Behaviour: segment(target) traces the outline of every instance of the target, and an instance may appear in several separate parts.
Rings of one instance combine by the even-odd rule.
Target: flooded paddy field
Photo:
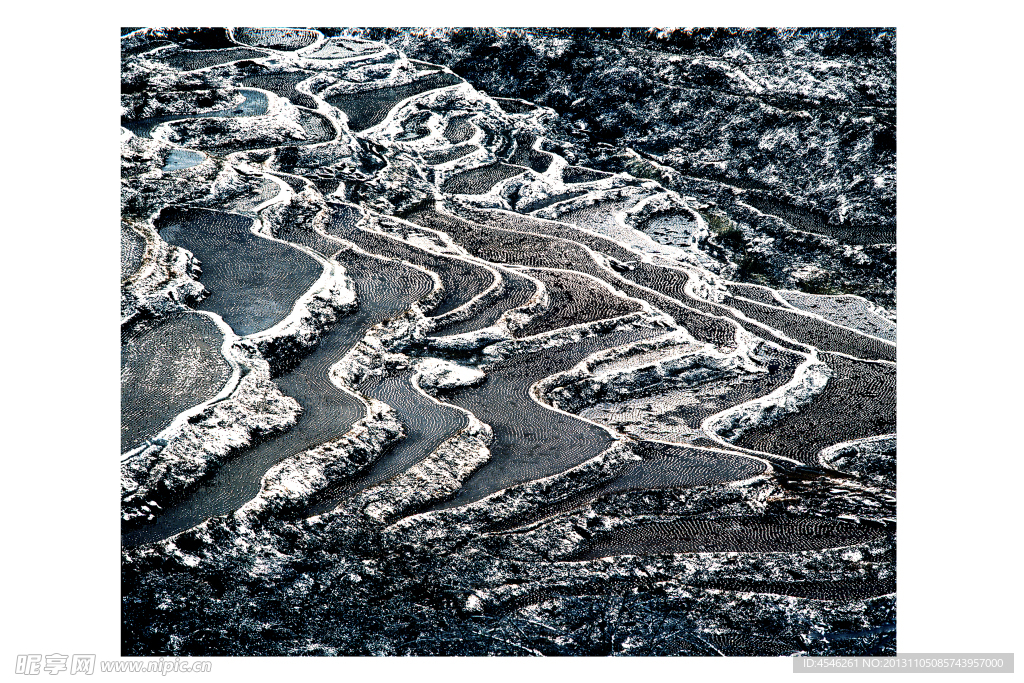
[[[239,43],[256,47],[261,47],[283,51],[294,51],[311,45],[316,42],[319,36],[318,32],[309,29],[293,28],[255,28],[243,27],[234,30],[234,39]]]
[[[423,152],[419,155],[427,165],[438,165],[448,163],[478,150],[478,146],[470,144],[462,144],[443,151],[435,152]]]
[[[239,81],[244,85],[269,91],[292,102],[296,105],[316,110],[316,102],[307,95],[298,92],[295,87],[299,83],[312,77],[316,73],[311,71],[273,71],[268,67],[258,64],[246,65],[242,70],[246,75]]]
[[[568,184],[579,184],[593,182],[613,176],[612,174],[587,168],[569,165],[562,171],[562,181]]]
[[[843,353],[870,360],[885,360],[896,362],[896,346],[872,337],[860,334],[845,328],[831,325],[818,319],[781,307],[771,307],[737,298],[729,297],[726,301],[745,315],[785,334],[796,341],[815,347],[823,351]]]
[[[470,116],[464,116],[452,117],[447,124],[443,134],[446,139],[453,144],[459,144],[467,142],[475,136],[477,130],[476,126],[471,122]]]
[[[532,134],[525,134],[515,137],[516,147],[515,151],[509,158],[509,163],[525,167],[530,168],[536,172],[542,174],[546,172],[552,161],[552,156],[550,153],[533,149],[536,136]]]
[[[231,368],[220,352],[225,337],[214,322],[205,316],[193,313],[179,313],[135,331],[122,340],[121,353],[121,453],[132,450],[167,426],[181,412],[216,396],[230,376]]]
[[[624,262],[628,262],[638,258],[638,254],[627,249],[617,242],[604,237],[583,231],[576,226],[558,221],[543,220],[529,216],[508,212],[479,211],[466,215],[466,218],[485,226],[501,228],[521,232],[529,232],[556,237],[580,243],[593,250]]]
[[[800,346],[784,339],[764,326],[740,319],[725,307],[692,297],[684,290],[689,277],[684,271],[639,261],[631,271],[622,274],[622,278],[653,290],[684,304],[687,308],[674,312],[665,310],[699,339],[719,344],[739,325],[749,331],[786,349],[797,351],[805,351]],[[709,316],[721,316],[715,318]]]
[[[516,331],[514,336],[521,338],[535,335],[572,325],[621,316],[641,310],[641,306],[636,302],[616,296],[600,283],[583,274],[563,271],[529,270],[529,274],[542,282],[545,286],[550,299],[547,309]]]
[[[122,38],[122,111],[137,117],[209,108],[217,111],[126,120],[122,126],[122,452],[121,475],[123,651],[126,656],[693,655],[887,654],[895,651],[895,365],[895,332],[894,245],[845,246],[800,230],[840,233],[873,245],[875,223],[895,234],[895,167],[890,163],[894,107],[866,107],[839,130],[814,109],[770,91],[810,88],[807,102],[889,97],[896,66],[875,58],[890,33],[791,35],[763,28],[699,39],[701,50],[635,29],[621,38],[522,29],[158,28]],[[743,126],[722,118],[721,92],[704,85],[746,88],[743,74],[767,91],[734,99]],[[329,314],[327,264],[357,297]],[[701,214],[713,229],[742,228],[743,244],[705,239]],[[589,93],[558,74],[567,62],[587,68]],[[216,397],[223,399],[179,430],[166,426]],[[780,291],[751,283],[863,295],[870,298]],[[864,50],[814,53],[853,36]],[[685,113],[663,92],[682,77]],[[166,243],[144,261],[155,229]],[[244,338],[224,356],[229,327]],[[779,104],[784,119],[758,117]],[[610,101],[626,108],[600,117]]]
[[[734,441],[738,446],[759,451],[788,457],[808,465],[818,466],[818,453],[824,448],[839,443],[872,436],[896,432],[896,369],[893,365],[855,360],[833,354],[823,353],[819,356],[835,374],[828,381],[823,391],[795,413],[790,414],[771,424],[751,429]]]
[[[429,293],[433,284],[426,275],[400,264],[346,250],[335,257],[346,269],[357,286],[358,310],[341,318],[330,328],[314,351],[300,360],[296,366],[274,380],[283,393],[296,399],[303,406],[297,424],[282,434],[271,435],[261,442],[235,454],[216,471],[211,478],[184,499],[166,510],[149,525],[122,533],[123,544],[131,546],[164,538],[193,526],[208,518],[233,511],[257,495],[264,472],[282,460],[344,436],[356,421],[364,416],[364,406],[355,396],[335,386],[329,377],[330,368],[347,354],[372,326],[407,309],[412,302]]]
[[[383,122],[389,113],[399,102],[415,95],[439,88],[461,83],[463,79],[446,72],[437,72],[426,75],[407,85],[381,88],[363,92],[334,95],[324,98],[329,104],[338,108],[348,116],[350,131],[360,132]]]
[[[150,138],[153,130],[160,124],[174,121],[205,118],[215,118],[253,116],[261,116],[267,113],[268,101],[266,95],[258,91],[245,89],[238,89],[244,98],[243,102],[231,108],[198,114],[180,114],[146,118],[134,120],[122,117],[120,124],[140,137]]]
[[[896,325],[872,311],[867,302],[858,297],[841,295],[835,296],[806,294],[799,292],[784,290],[779,292],[779,296],[794,307],[819,315],[839,325],[844,325],[892,342],[896,343]]]
[[[493,262],[544,268],[562,268],[592,275],[609,282],[628,295],[648,301],[671,316],[698,339],[721,346],[734,344],[735,326],[728,321],[714,318],[639,289],[610,275],[597,266],[592,257],[578,244],[568,240],[487,227],[433,210],[423,210],[410,215],[408,220],[446,233],[479,258]]]
[[[176,209],[163,210],[157,224],[161,237],[170,243],[191,251],[202,264],[201,282],[212,292],[199,308],[219,314],[238,335],[244,336],[270,328],[287,317],[295,303],[321,275],[322,267],[311,257],[293,247],[258,236],[251,232],[253,220],[243,216],[200,209]]]
[[[432,336],[437,337],[441,336],[456,335],[488,327],[496,323],[501,316],[508,311],[518,308],[525,304],[536,292],[536,287],[533,282],[526,278],[513,274],[507,270],[499,270],[503,283],[504,290],[501,295],[488,301],[486,307],[476,311],[466,318],[443,323],[433,330]]]
[[[321,514],[335,508],[340,502],[406,471],[428,456],[467,424],[467,415],[447,404],[441,404],[428,398],[413,387],[411,381],[413,370],[403,370],[381,378],[375,376],[363,382],[358,389],[366,396],[385,402],[394,409],[407,433],[401,440],[388,447],[380,458],[364,471],[351,480],[342,484],[334,490],[327,491],[305,512],[305,516]]]
[[[437,255],[381,233],[349,227],[342,221],[331,225],[331,234],[351,241],[367,252],[407,262],[427,268],[438,275],[444,287],[444,293],[436,305],[428,312],[434,316],[443,315],[463,305],[488,288],[494,281],[494,275],[485,268],[452,257]]]
[[[530,386],[543,378],[570,368],[587,356],[601,350],[630,343],[662,334],[662,330],[645,329],[603,333],[565,346],[519,355],[487,367],[487,379],[479,386],[441,394],[441,399],[468,410],[493,428],[494,440],[490,447],[492,458],[466,482],[456,497],[438,509],[454,507],[478,500],[512,485],[556,474],[590,459],[609,447],[614,441],[604,429],[569,415],[553,411],[538,404],[529,395]]]
[[[734,297],[742,297],[758,303],[766,304],[774,306],[780,306],[781,302],[776,299],[768,288],[752,285],[742,284],[730,282],[727,286],[728,293]]]
[[[207,158],[202,153],[191,150],[178,148],[173,150],[169,153],[161,170],[167,172],[171,172],[190,168],[200,164]]]
[[[171,67],[183,71],[190,71],[212,67],[237,61],[266,57],[269,53],[265,51],[241,47],[231,47],[222,49],[200,50],[191,50],[185,49],[170,51],[161,54],[157,59]]]
[[[485,194],[501,181],[523,174],[527,170],[521,167],[498,162],[489,165],[457,173],[445,180],[441,187],[441,191],[447,194]]]
[[[610,532],[599,533],[584,543],[584,547],[565,560],[570,561],[590,560],[621,555],[650,555],[710,552],[795,552],[853,545],[884,537],[886,532],[877,528],[841,523],[823,519],[755,518],[738,517],[706,520],[687,520],[620,527]]]

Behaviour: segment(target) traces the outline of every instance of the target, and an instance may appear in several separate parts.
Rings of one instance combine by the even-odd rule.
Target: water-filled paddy
[[[434,72],[403,86],[381,88],[365,92],[334,95],[326,98],[327,102],[344,112],[349,117],[349,128],[356,133],[381,123],[399,102],[415,95],[435,89],[460,83],[463,79],[446,72]]]
[[[392,237],[366,230],[354,229],[347,223],[332,224],[331,234],[351,241],[367,252],[405,261],[429,269],[438,275],[444,287],[444,293],[436,305],[428,312],[434,316],[440,316],[463,305],[488,288],[494,281],[494,275],[486,268],[447,256],[436,255]]]
[[[752,518],[726,518],[707,520],[681,520],[673,522],[631,525],[597,535],[585,542],[580,550],[567,559],[586,560],[619,555],[651,555],[694,552],[794,552],[852,545],[883,537],[886,532],[876,528],[835,522],[823,519]]]
[[[639,329],[599,334],[565,346],[519,355],[489,366],[484,384],[444,394],[443,400],[467,409],[493,428],[494,440],[490,447],[492,459],[470,477],[456,497],[441,508],[452,507],[472,502],[515,484],[549,476],[573,467],[598,454],[610,446],[613,440],[604,429],[579,419],[541,406],[530,397],[529,388],[540,379],[568,369],[587,356],[598,351],[662,334],[664,330]]]
[[[189,50],[185,49],[171,52],[165,55],[161,54],[159,60],[171,67],[183,71],[189,71],[201,69],[247,59],[256,59],[267,56],[267,52],[248,48],[234,47],[233,48],[206,50]]]
[[[260,28],[242,27],[234,30],[234,39],[239,43],[255,47],[262,47],[284,51],[295,51],[315,43],[319,36],[318,32],[310,29],[294,28]]]
[[[746,448],[788,457],[809,465],[818,465],[817,455],[821,449],[842,442],[878,435],[894,433],[896,429],[896,368],[892,365],[855,360],[833,354],[821,353],[820,358],[833,370],[833,377],[829,379],[824,389],[805,406],[772,424],[751,429],[735,440],[736,444]]]
[[[836,326],[799,312],[779,307],[771,307],[737,298],[730,297],[725,301],[751,318],[780,331],[798,342],[814,346],[823,351],[839,352],[867,359],[896,361],[896,346],[872,337],[860,334],[845,328]]]
[[[538,173],[542,173],[546,172],[552,161],[552,155],[546,152],[533,149],[532,147],[537,137],[532,134],[525,134],[516,137],[516,149],[513,155],[509,159],[509,163],[530,168]]]
[[[245,68],[246,77],[239,79],[240,84],[269,91],[281,97],[288,99],[294,104],[315,109],[316,105],[315,100],[310,107],[311,100],[308,96],[298,92],[295,87],[300,82],[313,76],[315,72],[305,71],[274,72],[264,65],[254,64]]]
[[[414,370],[408,369],[381,378],[372,376],[359,387],[364,395],[385,402],[394,409],[406,430],[406,436],[385,450],[384,454],[364,472],[325,495],[307,512],[308,516],[320,514],[334,508],[343,500],[402,473],[428,456],[445,441],[454,435],[468,423],[464,413],[448,405],[434,402],[415,389],[410,382]]]
[[[232,108],[197,114],[177,114],[134,120],[121,117],[121,125],[141,137],[150,137],[154,128],[163,123],[181,120],[203,118],[216,118],[250,116],[261,116],[267,113],[268,100],[265,94],[254,90],[240,89],[237,91],[245,97],[243,101]]]
[[[213,293],[201,303],[200,309],[217,313],[241,336],[267,329],[281,321],[289,314],[296,300],[316,282],[322,271],[320,264],[306,254],[290,246],[255,235],[250,230],[254,220],[241,216],[199,209],[183,209],[171,208],[163,211],[157,224],[162,238],[172,244],[190,250],[201,262],[203,272],[199,280]]]
[[[500,295],[487,302],[486,306],[476,311],[467,318],[440,325],[431,334],[436,337],[461,334],[491,326],[506,312],[517,308],[525,304],[536,293],[536,287],[533,282],[526,278],[504,271],[499,271],[503,279],[504,289]]]
[[[626,315],[641,310],[639,303],[614,295],[604,286],[590,277],[579,273],[560,271],[532,270],[528,273],[539,280],[545,285],[549,298],[549,306],[515,333],[515,337],[526,337],[573,325]]]
[[[566,166],[562,173],[563,182],[570,184],[579,184],[592,182],[606,178],[611,177],[612,174],[578,166]]]
[[[193,526],[212,516],[224,514],[236,509],[258,493],[263,474],[281,460],[341,437],[364,415],[364,408],[358,399],[336,387],[329,379],[329,369],[359,341],[370,327],[407,309],[410,303],[430,292],[433,284],[426,275],[405,266],[345,250],[336,257],[355,282],[359,304],[357,311],[340,319],[324,336],[317,348],[288,372],[274,379],[282,392],[296,399],[304,409],[297,424],[282,434],[271,436],[261,443],[235,454],[207,481],[181,502],[169,508],[150,525],[126,532],[121,538],[126,545],[135,545],[163,538]]]
[[[136,331],[121,342],[121,452],[135,448],[167,426],[178,414],[215,396],[230,376],[230,366],[220,353],[224,338],[218,326],[206,316],[194,313],[177,313],[156,324]]]
[[[424,162],[430,165],[438,165],[450,162],[476,151],[480,147],[470,144],[462,144],[443,151],[435,152],[423,152],[420,155]]]
[[[498,162],[493,164],[457,173],[446,179],[441,187],[442,192],[449,194],[485,194],[493,187],[504,180],[517,176],[525,172],[524,168]]]
[[[462,116],[452,117],[447,124],[443,134],[446,139],[453,144],[459,144],[467,142],[475,135],[477,129],[470,119],[470,115]]]
[[[161,170],[165,172],[169,172],[186,169],[202,163],[205,157],[202,153],[187,149],[175,148],[169,153]]]

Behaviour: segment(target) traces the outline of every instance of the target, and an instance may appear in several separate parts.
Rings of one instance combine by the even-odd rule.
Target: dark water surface
[[[263,238],[251,232],[253,220],[243,216],[200,209],[184,209],[172,208],[163,210],[158,222],[161,237],[170,243],[188,250],[200,260],[203,272],[199,280],[213,293],[201,303],[200,309],[218,313],[240,337],[268,329],[287,317],[296,301],[315,283],[322,273],[322,266],[308,255],[288,245]]]
[[[244,101],[238,105],[232,108],[197,114],[176,114],[135,120],[122,117],[120,124],[138,136],[149,138],[154,128],[163,123],[173,121],[189,119],[234,117],[247,116],[261,116],[267,113],[268,99],[265,94],[255,90],[240,89],[238,90],[244,97]]]
[[[433,283],[426,275],[400,264],[351,252],[341,252],[336,258],[346,268],[356,285],[359,309],[336,322],[316,349],[289,372],[274,380],[283,393],[297,399],[303,410],[297,424],[284,433],[271,436],[261,443],[237,453],[214,473],[212,477],[181,502],[169,508],[150,525],[125,531],[122,535],[123,545],[132,546],[165,538],[200,523],[208,518],[233,511],[257,495],[263,474],[281,460],[341,437],[365,414],[362,403],[350,394],[337,388],[329,379],[329,371],[365,334],[370,327],[407,309],[410,304],[430,292]]]

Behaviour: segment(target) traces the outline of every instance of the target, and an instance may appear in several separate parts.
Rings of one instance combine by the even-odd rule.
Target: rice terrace
[[[126,27],[121,29],[121,607],[123,656],[562,655],[708,656],[887,655],[896,653],[896,35],[895,29],[352,28]]]

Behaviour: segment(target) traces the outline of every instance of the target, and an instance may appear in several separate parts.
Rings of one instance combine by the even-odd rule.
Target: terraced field
[[[231,48],[204,50],[177,50],[166,52],[162,51],[156,59],[175,69],[183,71],[191,71],[213,67],[238,61],[266,57],[268,52],[246,48],[235,47]]]
[[[443,132],[443,136],[450,142],[455,145],[467,142],[475,135],[477,129],[475,125],[470,121],[468,116],[452,117]]]
[[[429,293],[434,283],[423,273],[390,261],[347,251],[335,256],[357,284],[360,307],[358,311],[339,320],[328,332],[313,353],[302,359],[297,366],[274,380],[283,393],[296,399],[303,409],[297,424],[282,434],[272,437],[234,455],[189,497],[168,508],[153,524],[122,534],[122,542],[130,546],[161,539],[194,526],[208,518],[235,510],[258,493],[262,476],[271,467],[284,459],[344,436],[355,422],[364,416],[364,406],[351,392],[340,389],[330,380],[329,371],[364,335],[370,327],[405,310],[411,303]]]
[[[543,151],[532,149],[537,136],[530,134],[516,136],[516,148],[514,154],[509,157],[509,162],[512,164],[529,168],[538,173],[545,173],[549,167],[553,159],[551,154]]]
[[[443,67],[406,58],[402,29],[373,29],[391,44],[350,38],[370,29],[169,29],[126,35],[121,58],[126,111],[184,113],[123,122],[122,199],[122,448],[123,648],[131,656],[522,654],[776,655],[895,652],[895,436],[850,447],[846,442],[896,433],[895,324],[862,298],[775,290],[744,281],[715,240],[694,242],[698,209],[740,221],[780,214],[795,230],[844,231],[806,210],[784,206],[756,187],[697,202],[682,185],[666,188],[640,160],[597,141],[609,131],[574,127],[552,109],[509,97],[492,98]],[[213,112],[196,111],[196,85],[244,94],[243,104]],[[153,128],[168,122],[180,138],[151,139]],[[159,83],[159,110],[138,92]],[[508,54],[489,54],[498,75]],[[160,239],[142,238],[148,220]],[[479,55],[456,63],[461,75]]]
[[[866,359],[896,361],[896,346],[842,327],[835,326],[796,311],[788,310],[778,306],[772,307],[740,298],[730,297],[726,302],[747,316],[783,333],[794,340],[821,350],[847,354]]]
[[[368,230],[349,229],[343,220],[331,226],[331,234],[351,241],[367,252],[425,267],[439,275],[445,292],[430,312],[435,316],[440,316],[462,306],[492,285],[495,276],[486,269],[455,258],[435,255],[425,250],[410,245],[398,239]]]
[[[291,101],[295,105],[312,109],[316,109],[316,101],[306,95],[297,91],[295,85],[313,76],[316,72],[304,71],[276,72],[263,65],[255,64],[246,68],[247,75],[240,80],[244,85],[272,92]]]
[[[348,115],[350,131],[359,132],[381,123],[398,103],[415,95],[462,82],[458,77],[446,72],[435,72],[422,77],[406,85],[391,87],[384,87],[369,91],[350,94],[340,94],[327,97],[325,101]]]
[[[161,170],[167,172],[175,171],[193,167],[201,163],[205,160],[205,156],[201,153],[185,149],[176,149],[171,151],[167,157],[164,165]]]
[[[234,30],[234,39],[240,43],[253,46],[285,51],[293,51],[314,44],[320,35],[314,30],[295,28],[288,29],[278,28],[239,28]]]
[[[305,57],[309,59],[340,59],[350,57],[358,54],[378,51],[381,46],[370,43],[359,41],[349,40],[342,38],[330,38],[314,51],[305,53]]]
[[[184,313],[172,315],[163,320],[129,333],[121,342],[121,453],[135,448],[167,426],[178,414],[215,396],[230,376],[231,368],[220,352],[225,337],[214,322],[204,315]]]
[[[780,291],[779,296],[793,306],[802,310],[819,315],[829,321],[896,343],[896,325],[888,320],[876,314],[868,305],[866,301],[858,297],[813,295],[790,291]]]
[[[452,407],[434,402],[415,389],[411,383],[413,370],[406,370],[380,378],[375,377],[360,384],[360,390],[364,395],[387,403],[396,411],[406,430],[405,436],[398,442],[386,449],[377,460],[361,474],[335,488],[324,491],[305,514],[311,516],[328,512],[344,500],[404,472],[424,459],[445,441],[455,435],[467,422],[466,414]]]
[[[884,537],[884,531],[851,524],[843,524],[814,520],[806,520],[733,518],[702,521],[682,520],[624,528],[598,535],[584,543],[584,548],[566,559],[570,561],[590,560],[619,555],[651,555],[689,552],[799,552],[861,543],[865,541]]]
[[[496,185],[504,180],[517,176],[525,172],[524,168],[498,162],[497,163],[461,172],[453,175],[444,182],[441,187],[442,192],[449,194],[484,194],[488,192]]]
[[[581,411],[580,415],[605,424],[615,424],[621,430],[631,434],[668,426],[684,425],[686,429],[681,431],[698,430],[705,419],[713,415],[770,393],[782,387],[792,379],[796,368],[803,359],[797,355],[765,345],[761,349],[764,371],[735,375],[704,370],[696,380],[687,373],[679,377],[659,377],[653,386],[638,385],[636,392],[618,396],[607,402],[603,401]],[[636,424],[636,429],[630,429],[629,424]]]
[[[628,492],[681,489],[740,481],[762,474],[766,471],[766,464],[748,456],[673,445],[650,441],[638,441],[633,450],[644,459],[637,461],[631,461],[612,479],[595,487],[582,490],[552,503],[539,507],[530,513],[492,527],[490,531],[498,533],[531,526],[541,521],[577,511],[601,499]]]
[[[428,152],[420,154],[423,161],[429,165],[438,165],[448,163],[467,155],[479,149],[476,145],[466,144],[462,144],[444,151],[438,152]]]
[[[515,484],[552,475],[570,468],[598,454],[611,445],[612,439],[604,429],[569,415],[555,412],[537,403],[530,395],[530,387],[540,379],[568,369],[587,356],[600,350],[656,336],[661,331],[648,329],[601,334],[562,347],[524,354],[488,366],[486,381],[480,386],[444,394],[445,401],[469,410],[494,429],[494,440],[490,447],[492,459],[468,480],[454,499],[441,507],[447,508],[475,501]]]
[[[610,174],[594,170],[576,166],[566,166],[562,173],[562,178],[563,182],[571,184],[577,184],[594,182],[611,176]]]
[[[548,238],[535,234],[521,233],[499,228],[487,228],[450,215],[430,210],[425,210],[409,215],[408,220],[451,235],[473,254],[488,261],[533,267],[575,270],[608,281],[628,295],[648,301],[672,317],[698,339],[721,346],[732,345],[736,327],[727,321],[713,318],[679,304],[676,300],[663,297],[652,297],[650,293],[635,287],[597,266],[592,256],[577,243],[561,238]],[[659,276],[650,283],[663,288],[664,284]]]
[[[256,116],[261,116],[267,113],[268,101],[266,95],[256,90],[239,89],[239,93],[244,97],[244,101],[229,109],[219,110],[197,114],[181,114],[147,118],[135,120],[126,118],[121,118],[121,125],[141,137],[151,137],[152,132],[159,124],[175,121],[203,118],[243,117]]]
[[[432,336],[456,335],[489,327],[497,322],[499,318],[507,312],[523,306],[536,293],[537,289],[533,282],[527,278],[516,275],[506,270],[500,270],[503,283],[503,290],[500,296],[489,298],[481,309],[475,311],[468,317],[444,322],[434,329]]]
[[[550,301],[543,315],[536,317],[514,333],[518,337],[526,337],[540,334],[568,326],[622,316],[640,310],[640,304],[614,295],[594,278],[569,271],[553,271],[533,269],[528,273],[545,284]]]
[[[871,436],[893,433],[896,428],[896,367],[891,364],[854,360],[839,355],[822,353],[820,357],[834,373],[822,392],[806,406],[773,424],[749,430],[734,442],[746,448],[788,457],[810,465],[818,465],[817,456],[821,449],[833,444]]]
[[[320,276],[322,268],[314,259],[293,247],[258,236],[251,232],[252,218],[200,209],[172,209],[162,213],[158,226],[161,237],[170,243],[189,250],[201,261],[203,272],[201,281],[212,292],[200,308],[219,314],[238,335],[244,336],[270,328],[285,319],[300,296],[307,291]]]

